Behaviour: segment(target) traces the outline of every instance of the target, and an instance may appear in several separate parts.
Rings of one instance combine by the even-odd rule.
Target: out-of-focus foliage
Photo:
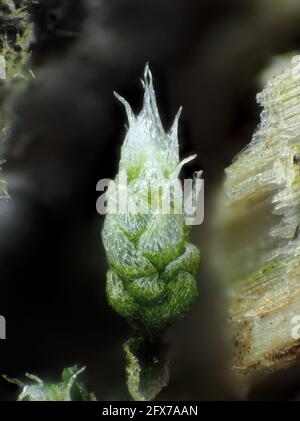
[[[5,78],[0,80],[0,140],[7,136],[13,116],[12,117],[11,101],[14,95],[18,92],[20,88],[26,80],[33,76],[29,63],[30,53],[30,44],[32,37],[32,28],[29,14],[25,6],[17,7],[12,0],[5,0],[0,9],[0,55],[4,58],[5,70]]]
[[[16,6],[13,0],[3,0],[0,9],[0,51],[1,63],[4,67],[2,70],[2,78],[0,78],[0,142],[5,140],[9,134],[13,118],[13,110],[12,105],[13,99],[23,86],[25,81],[34,76],[29,66],[30,50],[29,48],[32,37],[32,27],[29,14],[25,6]],[[0,177],[0,196],[6,196],[4,180]]]

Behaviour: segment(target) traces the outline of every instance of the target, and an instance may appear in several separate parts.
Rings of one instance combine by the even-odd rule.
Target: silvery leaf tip
[[[135,116],[130,105],[126,100],[116,93],[114,93],[120,102],[124,105],[128,119],[129,127],[122,147],[119,171],[126,171],[129,180],[143,179],[153,177],[160,179],[166,179],[178,176],[179,172],[183,165],[196,157],[196,154],[180,163],[179,158],[178,123],[182,110],[181,106],[178,112],[171,128],[168,132],[164,130],[158,110],[152,75],[148,63],[144,71],[144,76],[142,83],[144,94],[143,107],[139,114]]]

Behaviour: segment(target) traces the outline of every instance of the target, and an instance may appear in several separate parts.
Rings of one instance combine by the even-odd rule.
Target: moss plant
[[[183,165],[194,157],[188,158],[180,163],[177,130],[180,111],[176,117],[174,124],[168,133],[164,132],[157,107],[151,72],[146,65],[143,86],[145,91],[143,108],[139,116],[134,116],[129,104],[116,93],[117,98],[124,104],[129,122],[129,126],[121,152],[119,171],[114,183],[108,187],[108,213],[105,219],[102,236],[110,268],[107,274],[106,288],[108,300],[113,309],[128,319],[137,332],[135,340],[131,339],[125,346],[128,365],[127,370],[129,391],[134,399],[145,400],[153,399],[157,393],[167,382],[168,375],[167,364],[163,347],[156,347],[164,330],[187,313],[197,298],[196,275],[200,258],[198,249],[186,240],[189,231],[181,205],[182,195],[182,187],[178,176]],[[126,209],[121,209],[122,179],[126,178],[127,198]],[[142,362],[142,350],[149,353],[150,348],[154,350],[151,360],[148,355],[145,361],[154,361],[158,370]],[[170,212],[161,212],[161,204],[168,202]],[[115,193],[113,186],[117,186],[117,201]]]

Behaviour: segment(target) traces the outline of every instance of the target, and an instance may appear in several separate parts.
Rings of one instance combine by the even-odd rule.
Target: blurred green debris
[[[25,86],[24,82],[35,76],[30,67],[30,55],[31,57],[30,46],[33,34],[31,19],[26,6],[17,7],[12,0],[4,0],[4,5],[0,9],[0,52],[1,62],[4,67],[2,70],[2,78],[0,78],[0,140],[5,140],[8,136],[13,119],[13,113],[11,103],[16,94]]]
[[[96,401],[95,394],[87,392],[87,391],[83,384],[78,381],[77,377],[85,370],[85,366],[79,369],[75,364],[75,366],[64,369],[62,373],[62,380],[58,383],[44,383],[41,379],[34,375],[27,373],[24,375],[34,383],[32,384],[26,384],[21,381],[22,380],[9,378],[5,375],[2,376],[9,382],[17,385],[22,389],[17,399],[19,401]]]

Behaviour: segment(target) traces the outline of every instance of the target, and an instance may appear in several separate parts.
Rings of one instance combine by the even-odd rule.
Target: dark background
[[[35,41],[33,45],[32,67],[36,76],[15,103],[15,123],[9,139],[2,147],[1,157],[6,158],[5,171],[10,199],[0,203],[0,313],[7,319],[7,340],[0,343],[0,372],[13,377],[21,377],[27,371],[47,380],[57,381],[63,368],[75,364],[88,365],[83,378],[88,388],[94,391],[99,399],[127,399],[122,344],[130,333],[127,323],[108,306],[105,296],[105,274],[107,267],[100,236],[103,218],[96,213],[96,184],[99,179],[115,177],[124,132],[125,112],[112,95],[114,89],[129,101],[137,113],[143,100],[140,81],[145,63],[149,61],[154,77],[160,110],[165,127],[169,127],[180,104],[184,110],[180,125],[181,156],[197,153],[199,158],[185,169],[185,177],[200,167],[204,172],[207,204],[216,186],[221,184],[224,170],[238,151],[249,142],[259,119],[260,110],[255,101],[256,92],[261,90],[259,75],[275,54],[300,50],[300,4],[295,0],[42,0],[29,5],[35,24]],[[205,249],[210,239],[210,215],[207,211],[204,224],[194,229],[193,240],[201,246],[202,259],[199,281],[200,298],[197,305],[189,316],[175,324],[166,337],[170,345],[171,365],[170,386],[161,393],[160,399],[282,399],[295,398],[300,388],[298,369],[247,379],[240,379],[231,372],[231,343],[226,321],[226,300],[223,286],[212,276]],[[0,399],[15,399],[18,390],[0,379]]]

